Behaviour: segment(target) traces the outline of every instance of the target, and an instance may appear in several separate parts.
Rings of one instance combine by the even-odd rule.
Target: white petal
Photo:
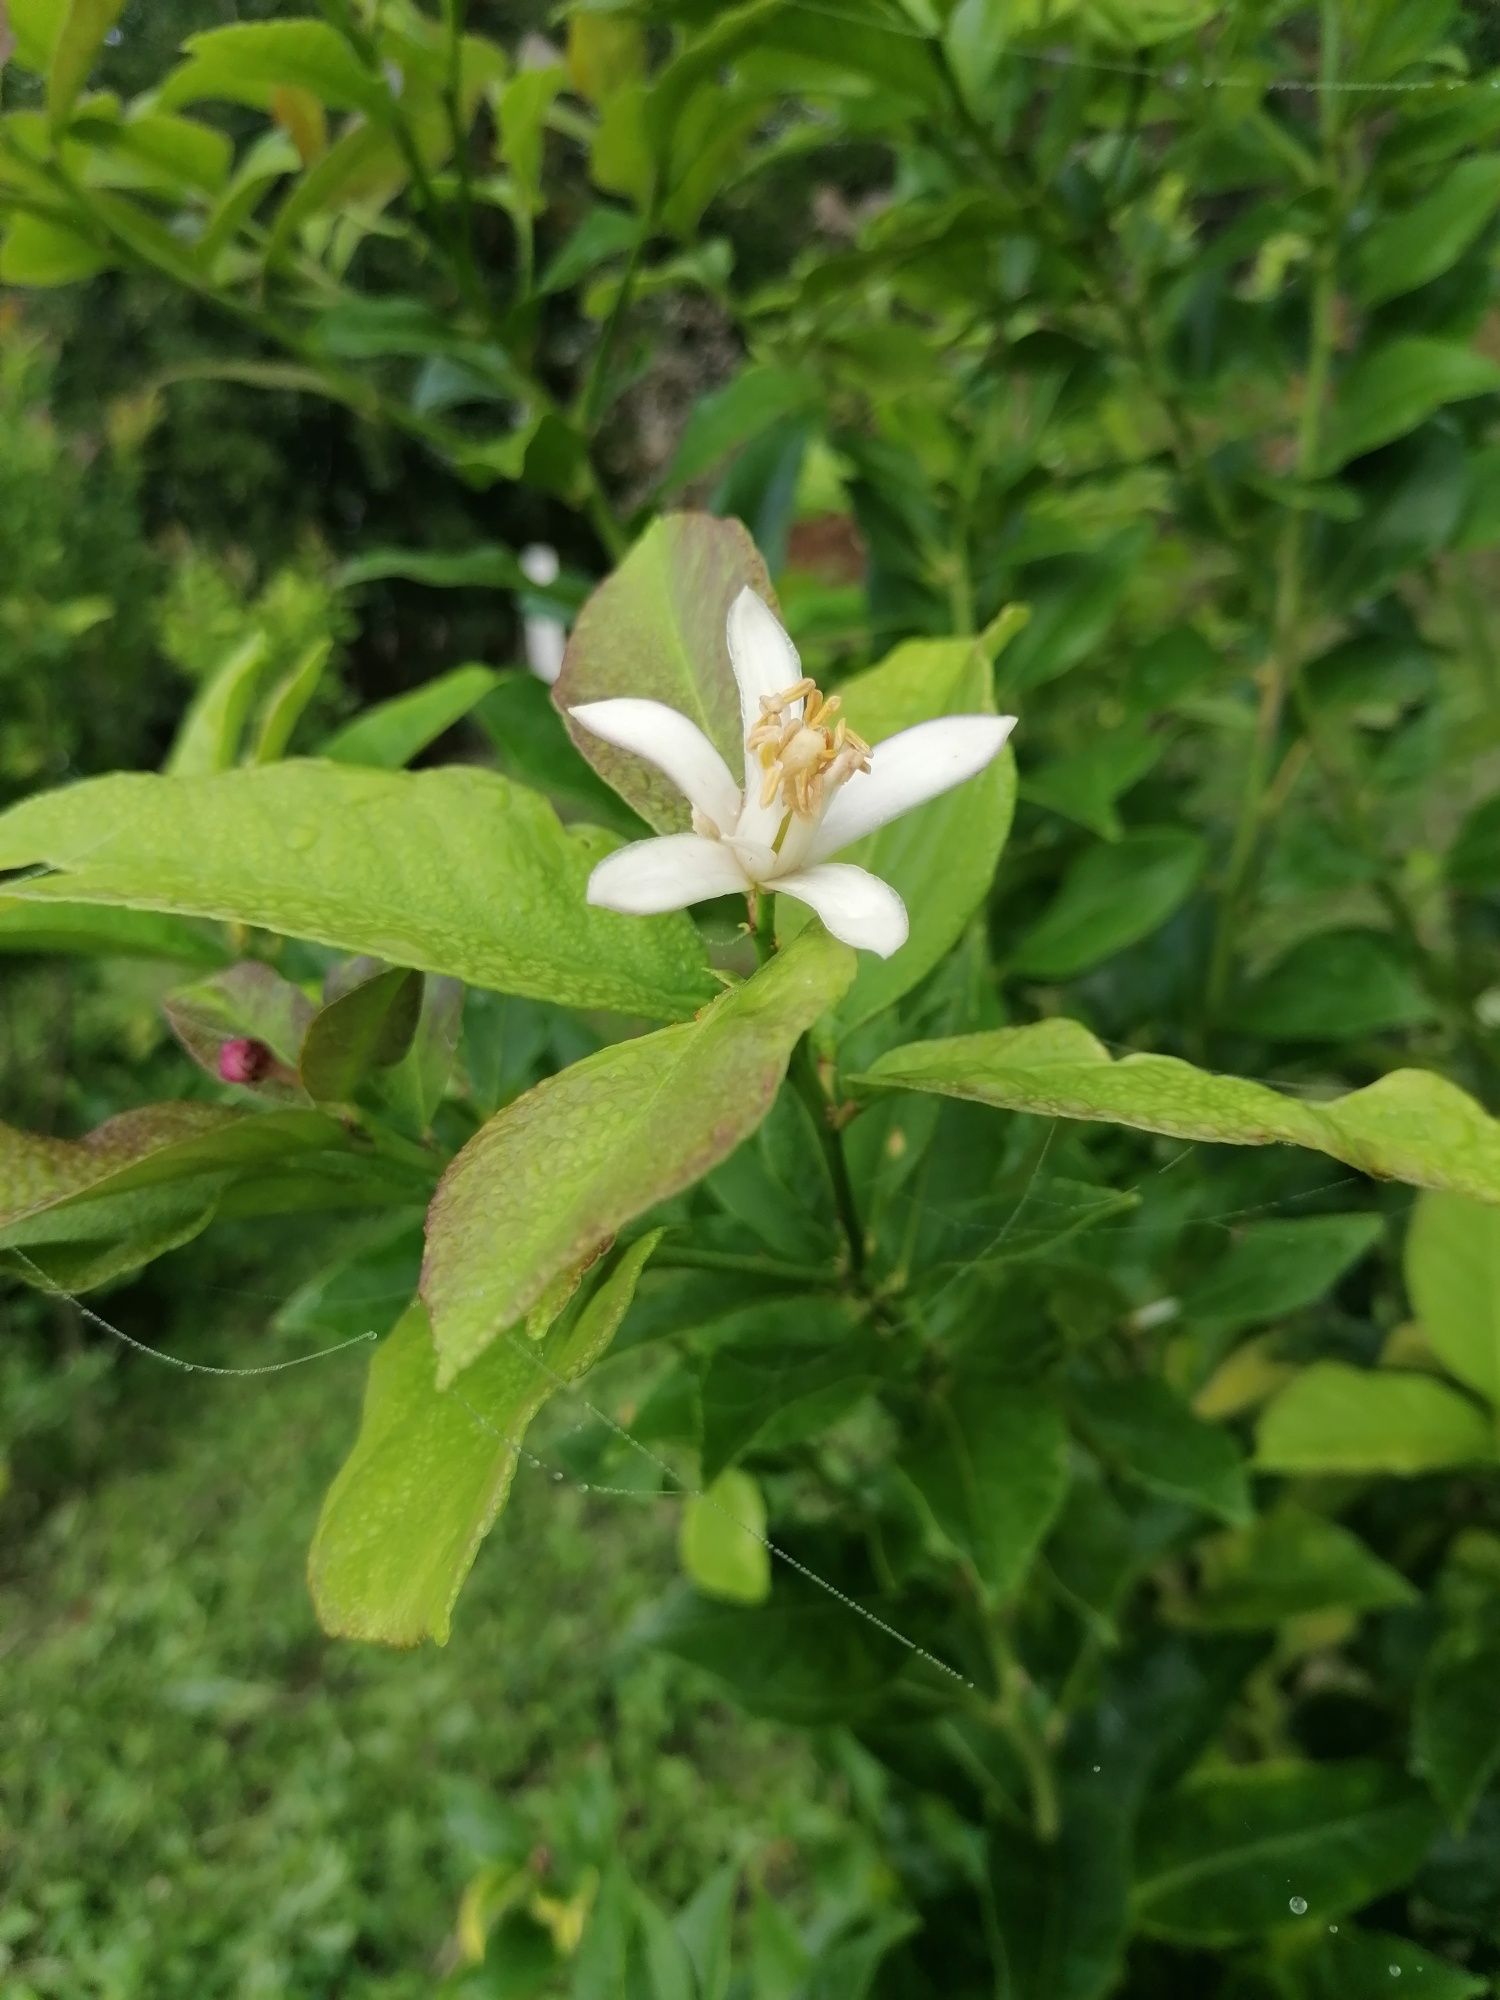
[[[776,878],[770,886],[809,905],[835,937],[857,948],[869,950],[884,958],[892,955],[907,939],[909,926],[905,906],[896,891],[878,877],[855,865],[835,863],[804,869]]]
[[[640,698],[614,698],[572,706],[567,713],[592,734],[649,762],[675,784],[685,797],[725,832],[734,826],[740,811],[740,793],[720,753],[692,720],[666,704]]]
[[[739,692],[743,731],[746,736],[761,718],[761,697],[780,694],[803,678],[800,658],[792,641],[767,603],[747,585],[732,602],[726,621],[726,636],[731,664]],[[799,701],[788,708],[786,716],[800,719],[803,704]],[[747,751],[747,791],[752,761]]]
[[[966,714],[922,722],[879,743],[872,752],[870,772],[852,776],[835,795],[811,843],[810,856],[816,861],[836,852],[894,818],[976,775],[999,753],[1015,725],[1016,718]]]
[[[587,897],[589,904],[635,915],[654,914],[683,908],[693,903],[731,893],[744,893],[750,884],[733,851],[723,843],[690,832],[646,839],[621,848],[597,864],[589,879]]]

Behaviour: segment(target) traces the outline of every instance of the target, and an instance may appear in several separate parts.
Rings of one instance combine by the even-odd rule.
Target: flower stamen
[[[824,696],[811,679],[805,678],[780,693],[761,697],[761,715],[747,735],[746,744],[765,771],[759,803],[768,808],[779,796],[787,811],[805,819],[819,818],[832,792],[857,771],[869,771],[870,746],[850,730],[844,720],[833,721],[842,702],[838,694]],[[801,715],[787,713],[798,701],[806,702]]]

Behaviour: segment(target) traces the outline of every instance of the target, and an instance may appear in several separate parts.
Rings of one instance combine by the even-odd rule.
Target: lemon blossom
[[[597,864],[588,883],[589,903],[632,914],[654,914],[731,893],[777,892],[810,905],[832,935],[887,958],[907,940],[906,908],[894,888],[866,869],[829,858],[892,819],[977,774],[999,753],[1016,719],[982,714],[935,718],[869,747],[838,718],[839,697],[824,697],[802,672],[798,651],[768,605],[747,586],[729,608],[726,639],[739,694],[744,744],[744,782],[737,782],[720,753],[691,719],[661,701],[617,697],[572,706],[571,718],[594,735],[647,761],[678,787],[692,808],[692,831],[650,838],[624,847]]]

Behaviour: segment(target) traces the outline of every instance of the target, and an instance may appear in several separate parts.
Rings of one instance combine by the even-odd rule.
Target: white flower
[[[727,618],[727,646],[739,694],[745,745],[743,785],[734,778],[717,749],[690,718],[659,701],[621,697],[576,705],[568,713],[589,732],[651,763],[677,786],[693,808],[693,831],[643,840],[618,850],[595,867],[588,886],[589,903],[632,914],[655,914],[735,892],[782,892],[810,905],[833,936],[888,958],[909,935],[906,908],[891,885],[861,867],[828,858],[892,819],[977,774],[1000,752],[1016,719],[982,714],[938,718],[906,729],[871,749],[834,718],[839,703],[802,676],[797,650],[769,607],[747,586],[736,596]]]

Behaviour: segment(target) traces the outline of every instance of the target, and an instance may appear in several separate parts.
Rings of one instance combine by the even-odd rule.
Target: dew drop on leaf
[[[1294,1915],[1300,1916],[1306,1914],[1309,1905],[1304,1897],[1294,1895],[1289,1901],[1289,1908]]]

